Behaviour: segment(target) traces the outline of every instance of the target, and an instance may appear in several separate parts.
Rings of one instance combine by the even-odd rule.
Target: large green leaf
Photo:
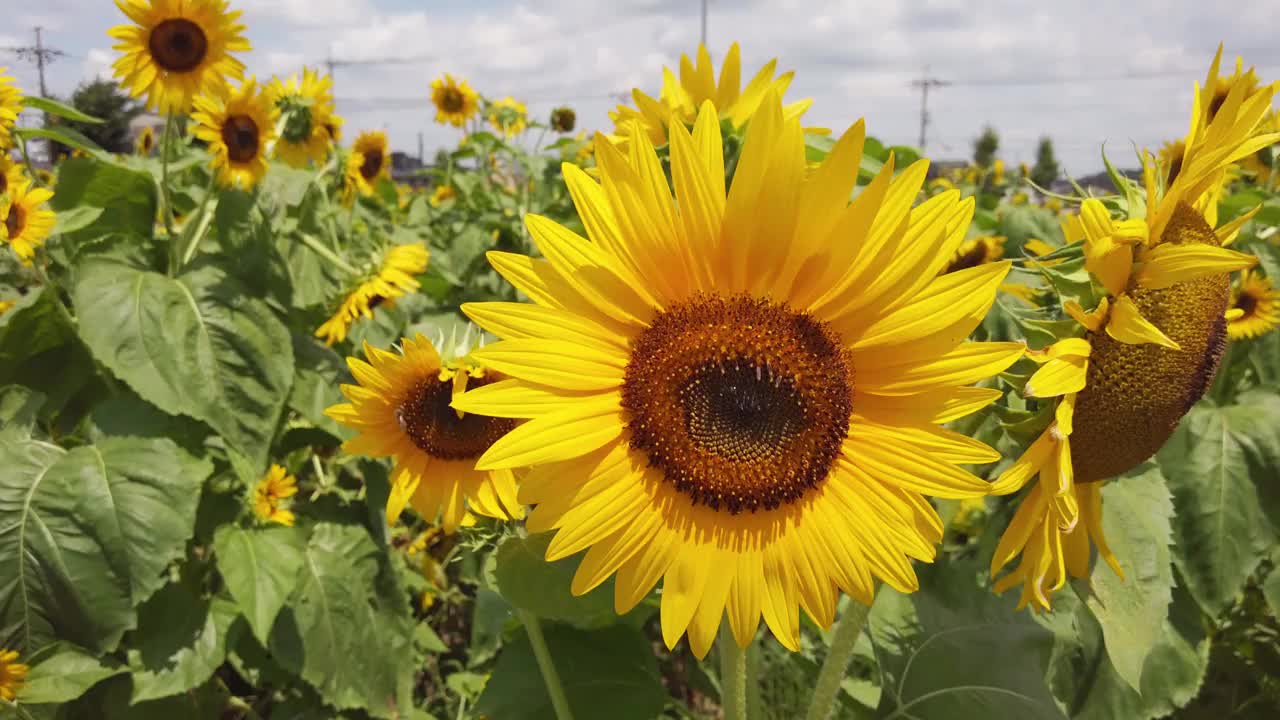
[[[298,586],[273,627],[270,648],[278,663],[302,676],[318,690],[327,703],[339,709],[361,708],[377,717],[391,717],[404,702],[403,681],[411,671],[412,620],[402,591],[394,582],[380,550],[362,527],[321,523],[315,527],[308,545]]]
[[[74,331],[65,321],[57,307],[55,295],[44,288],[38,288],[19,299],[12,308],[0,315],[0,383],[9,384],[21,372],[30,359],[70,341],[74,336]]]
[[[1216,616],[1230,604],[1251,573],[1276,543],[1280,513],[1277,509],[1275,480],[1280,474],[1280,396],[1262,390],[1241,394],[1236,405],[1224,407],[1202,404],[1193,409],[1157,456],[1174,497],[1174,557],[1192,594],[1208,613]]]
[[[654,658],[646,639],[637,629],[621,624],[589,632],[546,622],[543,626],[544,635],[574,718],[608,717],[612,720],[651,720],[661,714],[667,697]],[[475,708],[475,714],[506,720],[555,720],[555,714],[527,636],[522,634],[504,647],[495,668]]]
[[[98,445],[65,450],[39,441],[0,440],[0,516],[6,519],[0,527],[0,645],[29,651],[55,639],[64,639],[98,652],[114,649],[123,633],[135,625],[133,608],[164,584],[163,568],[182,554],[193,531],[195,511],[203,481],[212,470],[208,462],[192,458],[167,439],[104,438]]]
[[[1122,580],[1103,562],[1095,563],[1085,594],[1087,605],[1101,625],[1107,653],[1118,675],[1134,689],[1140,689],[1146,657],[1161,640],[1173,584],[1173,572],[1170,553],[1172,502],[1158,467],[1148,464],[1142,470],[1112,482],[1103,491],[1103,524],[1109,546],[1126,570],[1126,578]]]
[[[342,439],[347,439],[355,433],[349,429],[340,425],[323,413],[327,407],[346,401],[338,387],[343,383],[351,383],[352,379],[344,361],[340,355],[308,335],[294,333],[292,337],[294,354],[296,362],[295,378],[288,401],[289,407],[311,423]]]
[[[224,525],[217,530],[213,539],[218,567],[230,593],[247,619],[255,636],[265,645],[277,615],[296,586],[304,560],[305,537],[299,529],[281,526],[247,529],[234,525]]]
[[[578,558],[568,558],[552,563],[546,561],[545,554],[552,535],[546,533],[527,537],[510,537],[499,547],[496,558],[496,571],[498,590],[512,606],[532,612],[539,617],[566,622],[585,629],[604,626],[617,622],[618,618],[614,610],[612,583],[608,583],[581,597],[574,597],[571,592],[571,581],[579,562]]]
[[[999,234],[1006,237],[1005,253],[1006,257],[1020,257],[1025,243],[1030,239],[1035,238],[1057,245],[1062,243],[1062,231],[1055,214],[1042,208],[1030,205],[1006,206],[1000,220]]]
[[[35,96],[27,96],[22,99],[22,104],[29,108],[42,111],[47,114],[56,115],[77,122],[93,124],[98,124],[104,122],[103,120],[84,113],[76,108],[50,98]]]
[[[77,272],[73,292],[80,317],[79,332],[96,357],[147,401],[168,413],[189,415],[208,424],[261,469],[264,464],[293,376],[293,355],[289,332],[262,301],[246,295],[243,287],[218,267],[208,263],[174,279],[105,258],[87,261]]]
[[[63,703],[79,697],[100,681],[127,671],[126,667],[114,661],[95,657],[72,645],[55,645],[53,652],[32,665],[22,692],[22,702],[26,704]]]
[[[870,629],[880,666],[882,689],[879,717],[931,720],[1007,717],[1027,720],[1064,718],[1045,680],[1055,642],[1053,633],[1033,621],[1026,612],[1015,612],[1013,596],[996,597],[976,582],[977,570],[972,563],[945,563],[920,569],[921,590],[906,596],[886,587],[880,590],[870,617]]]
[[[59,167],[57,183],[51,207],[60,213],[79,207],[98,208],[103,210],[92,226],[78,231],[75,235],[77,240],[95,237],[111,232],[127,232],[145,238],[151,237],[156,216],[157,200],[156,183],[149,174],[130,169],[121,165],[92,158],[67,158]]]
[[[133,638],[138,653],[131,655],[133,686],[132,701],[136,703],[176,695],[203,684],[225,660],[228,646],[235,642],[233,625],[239,614],[235,604],[219,598],[210,599],[199,597],[181,584],[171,584],[159,591],[139,609],[138,629]]]
[[[226,190],[218,193],[210,235],[211,239],[217,243],[219,252],[228,260],[220,264],[241,281],[252,296],[272,300],[282,312],[290,308],[292,291],[289,270],[272,242],[272,229],[256,206],[255,195],[237,190]]]
[[[42,393],[20,385],[0,385],[0,439],[24,440],[30,437],[41,407],[45,401],[45,397]]]

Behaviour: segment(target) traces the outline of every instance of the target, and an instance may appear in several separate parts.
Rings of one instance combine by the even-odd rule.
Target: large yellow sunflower
[[[259,183],[268,169],[267,150],[275,135],[279,111],[269,94],[259,88],[253,77],[244,82],[239,89],[222,95],[196,97],[192,119],[198,124],[193,133],[207,143],[212,154],[211,168],[218,173],[219,182],[224,186],[251,189]]]
[[[431,84],[431,100],[436,109],[435,122],[452,125],[460,128],[479,111],[479,96],[469,85],[465,79],[458,79],[446,72],[443,77],[433,80]]]
[[[494,129],[508,138],[512,138],[523,132],[527,126],[527,107],[522,103],[509,96],[493,102],[489,107],[487,115],[489,123]]]
[[[241,12],[229,10],[227,0],[116,0],[117,6],[136,24],[116,26],[109,31],[110,36],[120,41],[113,47],[124,54],[113,64],[115,75],[134,97],[145,97],[147,105],[165,114],[190,112],[196,95],[216,95],[226,90],[228,79],[241,79],[245,65],[231,53],[250,51],[251,46],[242,34],[246,28],[238,22]]]
[[[396,245],[384,253],[377,271],[362,281],[342,299],[333,316],[316,330],[315,336],[321,338],[330,346],[343,341],[354,323],[362,317],[371,319],[374,309],[380,305],[394,307],[394,299],[421,287],[415,277],[426,269],[429,257],[428,250],[421,244]]]
[[[626,613],[662,579],[661,624],[669,647],[687,631],[695,654],[705,656],[726,609],[734,637],[745,648],[762,618],[786,647],[799,647],[799,607],[824,628],[833,622],[839,589],[869,605],[876,577],[906,593],[919,586],[910,559],[932,560],[943,528],[926,495],[959,498],[984,495],[989,485],[956,464],[993,462],[1000,456],[981,443],[937,427],[990,403],[1000,391],[965,386],[1000,372],[1023,354],[1019,343],[965,343],[990,306],[1009,263],[994,263],[937,277],[964,238],[975,204],[952,191],[911,207],[925,179],[926,160],[895,175],[893,161],[850,203],[866,133],[861,121],[845,133],[819,168],[807,170],[803,130],[772,89],[750,124],[732,185],[726,192],[719,112],[704,102],[692,132],[676,122],[669,131],[674,196],[648,134],[638,133],[628,156],[597,135],[600,183],[572,164],[561,166],[589,240],[543,217],[529,216],[526,224],[544,260],[491,251],[493,267],[536,304],[481,303],[462,306],[472,319],[504,340],[473,352],[475,360],[512,378],[468,393],[453,402],[457,410],[531,420],[497,441],[476,463],[483,470],[533,466],[521,486],[520,501],[537,506],[526,523],[531,532],[557,531],[546,556],[552,561],[586,550],[571,589],[583,594],[616,573],[615,609]]]
[[[359,153],[360,162],[356,167],[362,180],[369,189],[368,193],[361,188],[363,194],[369,194],[380,179],[389,178],[390,155],[388,139],[386,133],[382,131],[368,131],[360,133],[353,145],[353,159],[355,153]]]
[[[667,128],[674,122],[691,126],[704,102],[710,101],[718,111],[721,118],[727,120],[736,128],[742,128],[754,114],[768,93],[775,92],[780,96],[784,95],[794,77],[792,71],[775,76],[777,59],[772,59],[756,73],[744,89],[741,85],[740,46],[735,42],[730,47],[723,61],[718,82],[710,55],[705,46],[700,44],[696,56],[696,66],[687,55],[681,54],[679,79],[670,68],[665,67],[660,97],[656,100],[638,89],[632,91],[636,108],[620,105],[609,115],[615,124],[614,134],[610,139],[624,144],[633,133],[637,122],[654,146],[667,143]],[[813,102],[810,98],[787,105],[784,109],[787,119],[799,118]]]
[[[45,241],[52,232],[56,218],[55,213],[45,205],[54,193],[43,188],[35,187],[29,179],[21,178],[8,188],[8,192],[0,197],[0,228],[4,229],[0,236],[11,246],[23,265],[30,265],[36,251]]]
[[[25,684],[29,669],[27,665],[17,662],[19,656],[17,651],[0,647],[0,700],[11,703],[15,701]]]
[[[272,155],[294,167],[303,168],[312,163],[319,165],[328,157],[332,134],[326,127],[334,110],[334,101],[332,95],[332,78],[305,67],[301,75],[291,75],[287,82],[278,77],[273,79],[268,89],[269,98],[280,114],[282,129]]]
[[[997,592],[1022,584],[1020,606],[1049,609],[1051,596],[1070,577],[1087,577],[1090,540],[1118,574],[1121,566],[1108,549],[1102,532],[1100,482],[1124,473],[1148,459],[1165,443],[1183,416],[1205,393],[1218,369],[1227,337],[1225,314],[1230,300],[1229,273],[1255,264],[1255,257],[1225,249],[1252,212],[1216,230],[1216,198],[1231,163],[1279,139],[1280,135],[1256,135],[1256,128],[1269,108],[1275,86],[1256,89],[1237,82],[1206,125],[1201,125],[1201,93],[1197,93],[1178,173],[1148,153],[1144,155],[1145,216],[1114,218],[1100,200],[1085,199],[1078,214],[1065,223],[1068,242],[1083,241],[1086,267],[1106,294],[1091,312],[1070,301],[1063,307],[1083,328],[1085,337],[1067,338],[1029,356],[1043,364],[1027,383],[1023,394],[1052,403],[1053,419],[1045,431],[992,487],[995,494],[1016,493],[1038,474],[1040,482],[1024,497],[992,560],[992,575],[1021,554],[1018,566],[995,584]]]
[[[1254,338],[1274,330],[1280,323],[1280,292],[1273,288],[1269,279],[1247,270],[1242,272],[1232,289],[1230,309],[1227,314],[1227,333],[1230,340]]]
[[[450,406],[454,398],[468,388],[480,388],[501,383],[500,376],[465,356],[442,358],[434,345],[421,335],[402,339],[398,354],[364,345],[365,359],[349,358],[348,364],[359,385],[342,385],[342,392],[350,402],[327,408],[326,415],[360,433],[343,445],[346,452],[377,457],[392,456],[395,461],[386,513],[387,523],[394,523],[407,504],[429,522],[439,518],[445,532],[453,533],[466,518],[467,508],[482,515],[503,519],[523,518],[523,509],[517,500],[515,479],[511,469],[478,470],[474,462],[497,440],[517,425],[513,420],[464,412]]]
[[[23,109],[23,97],[12,76],[7,75],[8,68],[0,65],[0,154],[7,154],[7,150],[13,145],[11,131]]]

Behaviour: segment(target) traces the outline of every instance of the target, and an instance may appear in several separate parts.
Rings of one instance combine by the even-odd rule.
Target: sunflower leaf
[[[305,536],[297,528],[281,526],[247,529],[234,525],[224,525],[215,532],[213,544],[219,569],[230,593],[247,619],[256,638],[265,645],[276,617],[297,584],[304,559]]]

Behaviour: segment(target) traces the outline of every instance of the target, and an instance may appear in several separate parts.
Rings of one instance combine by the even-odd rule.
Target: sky
[[[1050,136],[1065,170],[1078,177],[1100,170],[1102,143],[1117,166],[1133,166],[1133,145],[1153,148],[1186,132],[1194,82],[1202,80],[1218,43],[1225,42],[1228,59],[1240,55],[1266,79],[1280,78],[1280,48],[1272,34],[1280,24],[1280,3],[1255,3],[1227,13],[1199,0],[1077,0],[1068,4],[1014,0],[777,0],[709,0],[707,41],[717,66],[731,42],[741,43],[744,81],[772,57],[797,74],[786,99],[814,98],[805,123],[841,131],[863,116],[870,134],[889,144],[918,144],[921,94],[911,83],[924,73],[950,84],[930,90],[927,155],[936,160],[965,159],[984,124],[997,128],[1005,162],[1033,162],[1038,138]],[[575,107],[581,128],[609,129],[608,111],[635,86],[657,96],[664,64],[677,69],[681,53],[694,53],[701,33],[699,0],[469,0],[229,0],[242,14],[254,50],[242,59],[259,79],[334,60],[338,112],[346,118],[349,139],[360,129],[386,129],[394,148],[416,155],[421,133],[426,155],[458,141],[458,130],[434,124],[428,97],[430,80],[446,71],[466,78],[487,98],[513,96],[528,103],[531,116],[544,117],[558,104]],[[107,0],[4,0],[6,23],[0,33],[0,60],[30,93],[38,86],[35,68],[2,49],[34,43],[34,26],[43,26],[45,45],[66,52],[45,71],[50,93],[66,97],[81,81],[108,75],[116,54],[105,31],[126,18]]]

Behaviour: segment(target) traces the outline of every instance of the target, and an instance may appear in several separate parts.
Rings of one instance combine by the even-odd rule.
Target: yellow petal
[[[1168,337],[1158,328],[1144,318],[1135,304],[1128,296],[1120,296],[1114,304],[1106,330],[1107,334],[1117,341],[1129,344],[1138,344],[1151,343],[1179,351],[1181,347]]]
[[[1252,255],[1201,243],[1169,244],[1163,243],[1149,250],[1142,257],[1142,265],[1137,272],[1135,279],[1139,287],[1150,289],[1160,289],[1206,276],[1232,272],[1252,267],[1257,264],[1257,258]]]

